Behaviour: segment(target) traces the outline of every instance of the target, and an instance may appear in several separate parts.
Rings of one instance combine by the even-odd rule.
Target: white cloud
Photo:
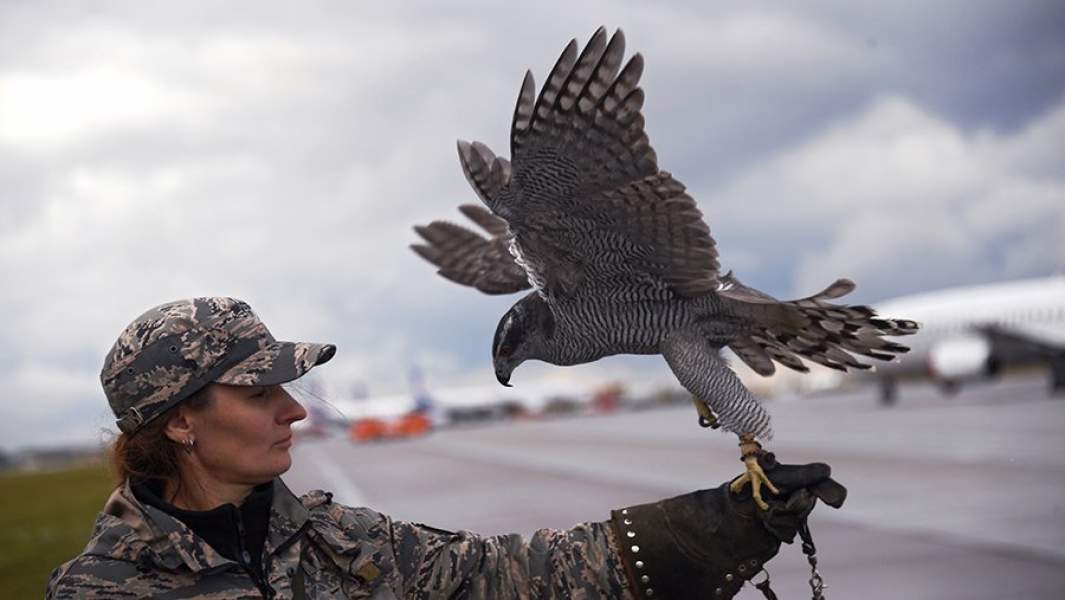
[[[711,214],[715,226],[765,233],[782,232],[806,242],[798,249],[793,294],[809,293],[842,275],[870,285],[878,294],[946,286],[954,283],[1023,276],[1065,267],[1065,252],[1060,241],[1065,235],[1065,149],[1060,132],[1065,102],[1015,134],[967,133],[900,96],[887,96],[798,146],[784,150],[711,194],[720,210]],[[780,248],[766,248],[761,261],[768,263],[781,254]]]
[[[202,96],[178,89],[140,73],[113,67],[90,67],[69,72],[41,74],[35,73],[8,73],[0,76],[0,143],[33,149],[40,149],[67,143],[91,135],[134,127],[162,119],[173,119],[200,114],[209,109],[207,100]]]
[[[299,99],[312,99],[319,93],[323,78],[344,76],[378,81],[403,75],[400,66],[417,62],[424,44],[442,48],[464,44],[460,36],[446,30],[422,37],[419,44],[405,43],[405,32],[392,27],[367,25],[357,28],[358,47],[325,37],[296,37],[275,32],[213,31],[182,37],[137,33],[110,25],[96,23],[52,32],[42,57],[32,70],[7,69],[0,72],[0,143],[19,149],[39,151],[76,144],[94,136],[113,136],[159,126],[187,131],[216,127],[224,117]]]

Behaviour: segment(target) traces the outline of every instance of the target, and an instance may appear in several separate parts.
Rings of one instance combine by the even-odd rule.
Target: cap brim
[[[315,366],[323,364],[335,355],[336,345],[314,343],[277,341],[262,349],[223,373],[213,382],[234,385],[246,386],[261,385],[272,385],[290,382],[303,376]]]

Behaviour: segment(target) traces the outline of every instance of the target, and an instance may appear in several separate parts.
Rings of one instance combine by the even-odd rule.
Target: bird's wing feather
[[[506,220],[514,236],[519,262],[549,294],[577,294],[646,293],[691,296],[713,291],[717,286],[717,252],[701,213],[681,183],[657,167],[657,159],[644,130],[643,91],[638,86],[644,62],[638,53],[622,68],[624,37],[620,29],[607,43],[605,30],[599,29],[578,57],[575,40],[565,48],[534,103],[533,77],[526,75],[515,110],[511,140],[513,165],[507,185],[480,195],[494,214]],[[472,165],[466,173],[481,173],[493,159],[471,144],[463,153],[463,161]],[[492,187],[479,183],[482,178],[471,178],[478,191]]]
[[[460,159],[464,174],[471,185],[477,192],[482,201],[491,206],[492,198],[498,195],[499,191],[509,184],[511,179],[511,165],[506,159],[496,156],[485,144],[475,141],[471,143],[459,141],[458,148]]]
[[[426,226],[418,226],[414,229],[428,244],[412,244],[411,249],[437,267],[440,275],[454,282],[476,288],[488,294],[506,294],[528,289],[530,285],[526,273],[515,261],[509,250],[510,238],[505,222],[492,215],[482,207],[474,205],[464,205],[459,208],[465,215],[488,232],[493,237],[487,238],[464,227],[445,221],[435,221]]]
[[[465,204],[459,206],[459,210],[468,218],[479,225],[480,227],[493,236],[502,236],[507,234],[507,225],[506,221],[494,215],[482,206],[473,204]]]

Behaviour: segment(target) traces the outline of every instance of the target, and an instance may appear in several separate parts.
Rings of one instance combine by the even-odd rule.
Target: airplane
[[[352,442],[366,442],[419,436],[428,433],[436,426],[438,419],[434,403],[431,398],[413,387],[410,392],[379,396],[375,396],[329,401],[333,409],[332,417],[334,424],[345,431]]]
[[[533,386],[525,390],[504,389],[494,382],[482,385],[445,387],[429,390],[417,380],[412,380],[408,391],[385,395],[375,395],[359,398],[331,399],[329,417],[333,427],[346,429],[350,438],[356,442],[375,441],[418,436],[440,427],[464,426],[486,422],[524,418],[541,411],[548,400],[564,396],[561,392],[547,392],[540,386]]]
[[[428,388],[420,369],[413,367],[408,374],[406,391],[387,395],[369,395],[364,385],[358,384],[345,397],[326,397],[318,381],[289,387],[307,409],[308,418],[293,425],[301,440],[326,437],[335,432],[342,432],[355,442],[379,441],[419,436],[441,427],[458,427],[497,421],[607,413],[653,407],[673,398],[672,394],[662,395],[665,381],[673,382],[672,377],[643,376],[622,383],[610,378],[574,379],[567,377],[553,377],[534,379],[513,387],[501,387],[491,378],[491,383]]]
[[[956,393],[962,384],[999,377],[1005,369],[1029,365],[1047,365],[1050,370],[1050,393],[1055,394],[1065,393],[1065,274],[1049,277],[953,288],[901,297],[878,304],[875,308],[881,316],[914,319],[923,325],[919,332],[904,341],[912,350],[894,362],[878,364],[870,376],[878,379],[881,404],[892,405],[897,401],[899,380],[930,378],[948,395]]]
[[[629,388],[641,390],[648,385],[606,383],[597,385],[581,384],[565,380],[543,380],[528,382],[512,388],[504,388],[494,382],[478,385],[463,385],[428,389],[417,375],[409,380],[408,391],[385,395],[357,395],[347,398],[318,399],[319,410],[308,410],[311,424],[302,426],[310,433],[316,431],[343,431],[355,442],[380,441],[421,435],[441,427],[462,427],[500,421],[588,414],[606,414],[623,407],[632,409]]]

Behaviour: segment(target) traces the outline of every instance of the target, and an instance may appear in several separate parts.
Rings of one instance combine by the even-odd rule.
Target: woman
[[[106,358],[100,379],[121,431],[112,452],[121,483],[104,506],[85,552],[55,570],[48,585],[48,598],[166,597],[261,598],[636,598],[730,597],[776,553],[781,540],[790,541],[815,502],[808,489],[828,478],[827,465],[788,467],[765,461],[772,479],[788,497],[774,501],[768,514],[756,510],[749,499],[730,498],[724,487],[613,512],[611,521],[581,524],[570,530],[539,530],[529,542],[516,535],[485,537],[396,521],[371,509],[340,506],[324,491],[296,497],[278,477],[291,466],[292,425],[307,413],[281,386],[333,357],[333,345],[276,341],[246,303],[230,298],[198,298],[169,303],[149,310],[126,328]]]

